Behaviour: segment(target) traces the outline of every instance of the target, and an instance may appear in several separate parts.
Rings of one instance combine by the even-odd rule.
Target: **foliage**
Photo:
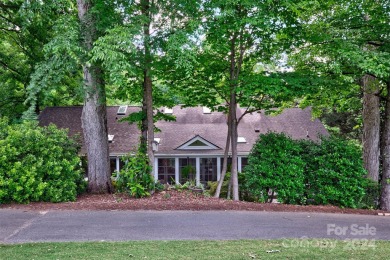
[[[205,186],[201,183],[198,185],[197,186],[195,180],[188,180],[183,184],[177,183],[173,185],[167,184],[164,185],[165,190],[169,190],[168,191],[172,189],[176,190],[180,192],[187,190],[187,191],[191,191],[196,194],[210,195],[209,194],[209,192],[205,190]]]
[[[43,5],[41,1],[6,0],[2,2],[0,12],[0,116],[8,116],[12,122],[19,120],[25,110],[31,106],[31,112],[37,113],[42,106],[55,105],[76,104],[80,99],[75,92],[75,86],[78,82],[80,71],[76,71],[72,68],[68,68],[73,74],[64,75],[62,72],[65,67],[69,67],[69,59],[64,56],[58,58],[58,53],[62,51],[67,53],[70,49],[69,44],[76,38],[72,36],[76,24],[72,20],[71,15],[74,15],[74,5],[68,0],[46,0]],[[72,52],[67,55],[71,56]]]
[[[47,127],[40,127],[35,123],[25,123],[18,125],[7,125],[7,119],[0,119],[0,203],[15,201],[19,203],[27,203],[31,201],[48,201],[53,202],[70,201],[74,201],[78,192],[85,190],[85,181],[84,183],[78,154],[78,147],[74,139],[69,138],[66,131],[57,129],[53,124]]]
[[[221,187],[220,197],[225,198],[227,197],[229,183],[230,181],[230,176],[231,176],[230,172],[227,172],[224,179],[223,183]],[[207,184],[207,185],[209,188],[209,192],[211,196],[214,196],[217,188],[218,182],[218,181],[213,182],[209,181]],[[239,176],[241,175],[243,174],[239,174]],[[240,183],[241,185],[241,182]]]
[[[277,192],[278,200],[282,202],[291,204],[302,203],[302,196],[304,192],[304,167],[305,163],[300,156],[301,152],[301,147],[291,139],[283,134],[270,133],[265,135],[260,135],[259,139],[254,146],[248,158],[248,164],[244,170],[246,177],[245,187],[252,196],[256,197],[258,201],[265,202],[271,202],[273,192]]]
[[[379,205],[380,191],[380,184],[367,178],[365,181],[366,182],[363,186],[365,189],[365,193],[358,206],[358,208],[371,209],[377,209]]]
[[[146,154],[139,149],[135,155],[129,155],[122,158],[125,164],[120,172],[119,177],[116,184],[117,191],[122,192],[127,192],[131,196],[138,198],[143,197],[150,196],[150,191],[154,190],[154,179],[151,174],[151,167],[148,162],[148,158]]]
[[[343,129],[348,131],[347,136],[355,138],[359,140],[358,131],[360,126],[361,94],[362,90],[358,82],[364,74],[372,75],[380,81],[387,81],[390,75],[390,52],[388,22],[390,17],[388,1],[344,0],[338,1],[313,1],[309,4],[305,5],[300,13],[300,17],[303,26],[288,37],[297,38],[297,45],[292,48],[289,57],[289,61],[296,71],[306,71],[312,79],[323,79],[313,86],[313,92],[305,96],[300,105],[305,106],[310,105],[318,115],[322,113],[335,113],[340,114],[345,113],[349,115],[348,120],[354,124],[353,128]],[[340,122],[330,121],[334,124],[339,125],[342,135],[346,135],[342,128],[346,126],[344,120]],[[379,85],[383,87],[384,83]]]
[[[269,190],[277,191],[279,201],[287,203],[297,203],[330,204],[345,207],[355,208],[359,207],[374,208],[378,193],[377,188],[365,178],[366,172],[363,167],[360,147],[353,142],[333,137],[327,138],[322,138],[320,143],[307,140],[294,140],[282,134],[269,133],[261,136],[251,152],[248,161],[248,165],[245,169],[245,188],[251,196],[257,196],[258,200],[263,201],[269,200]]]
[[[166,74],[171,75],[176,73],[178,67],[188,66],[189,60],[182,50],[190,41],[194,20],[194,16],[198,13],[200,0],[168,0],[166,1],[140,1],[136,2],[118,1],[118,8],[121,21],[107,31],[105,35],[99,38],[94,45],[92,56],[92,61],[100,61],[106,73],[106,81],[109,86],[107,95],[110,98],[138,104],[142,103],[144,91],[143,86],[145,69],[151,70],[147,73],[153,81],[153,103],[155,107],[167,106],[171,107],[179,102],[170,90],[172,83],[162,82],[161,77]],[[149,23],[152,30],[149,34],[145,34],[145,25]],[[141,121],[142,117],[133,117],[132,120],[137,119]],[[145,5],[150,5],[145,11]]]
[[[186,165],[186,166],[182,168],[182,178],[186,180],[187,181],[191,180],[190,177],[194,178],[196,171],[195,167],[191,165]]]
[[[203,22],[194,36],[198,44],[188,47],[193,48],[194,57],[191,66],[178,70],[173,74],[163,75],[165,81],[174,83],[183,103],[187,106],[196,106],[201,105],[230,114],[228,121],[228,128],[231,134],[231,150],[233,165],[231,172],[233,183],[233,199],[238,201],[238,178],[236,169],[237,149],[236,137],[238,136],[237,127],[242,118],[249,113],[264,109],[270,109],[281,106],[284,102],[291,101],[296,97],[300,97],[302,89],[296,84],[291,84],[284,79],[288,77],[292,78],[292,73],[285,72],[278,64],[279,55],[287,45],[292,44],[282,35],[291,27],[300,27],[295,14],[296,3],[291,1],[265,1],[249,0],[247,1],[203,1],[204,15]],[[236,117],[237,104],[248,109]],[[273,69],[259,70],[260,67]]]
[[[321,145],[310,141],[300,141],[303,151],[302,156],[306,164],[305,171],[306,199],[313,200],[315,204],[330,204],[345,207],[350,207],[354,208],[358,207],[362,199],[365,194],[365,190],[367,183],[365,178],[366,172],[363,167],[361,148],[355,144],[335,137],[321,139]]]

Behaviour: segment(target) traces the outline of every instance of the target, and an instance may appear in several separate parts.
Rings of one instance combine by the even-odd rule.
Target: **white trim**
[[[175,157],[175,183],[178,184],[179,184],[179,158],[177,157]]]
[[[177,148],[175,149],[180,150],[209,150],[220,149],[220,148],[213,144],[201,137],[201,136],[198,135],[183,144]],[[205,146],[191,146],[191,144],[195,142],[197,141],[201,142],[205,144]]]
[[[120,158],[118,157],[116,157],[116,170],[119,174],[120,170]]]
[[[125,156],[130,154],[128,153],[110,153],[109,156],[112,157],[120,157]],[[129,155],[133,156],[136,154],[134,153],[132,153]]]
[[[199,186],[200,184],[200,157],[196,157],[196,185]]]
[[[175,158],[173,157],[186,158],[188,157],[193,158],[197,157],[208,158],[212,158],[219,157],[223,158],[224,156],[224,154],[204,154],[200,153],[188,154],[163,154],[155,153],[155,157],[156,156],[160,158]],[[238,153],[237,156],[239,156],[248,157],[249,153],[250,152],[245,152],[247,153]],[[229,154],[230,156],[232,155],[230,154]]]

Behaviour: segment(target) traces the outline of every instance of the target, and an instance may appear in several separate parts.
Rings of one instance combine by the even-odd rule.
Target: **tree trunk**
[[[105,91],[100,68],[94,64],[89,65],[85,63],[83,67],[84,93],[84,104],[82,114],[82,125],[88,160],[88,190],[92,193],[106,193],[112,191],[111,181],[110,176],[108,140]],[[93,43],[97,36],[93,15],[89,12],[92,7],[92,2],[87,0],[77,0],[78,11],[81,27],[81,34],[83,38],[83,46],[87,52],[92,49]]]
[[[381,185],[380,206],[382,210],[390,211],[390,80],[387,83],[387,94],[385,108],[384,124],[382,136],[382,174]]]
[[[232,184],[233,196],[232,196],[234,201],[238,201],[239,199],[239,191],[238,180],[237,163],[238,159],[237,154],[237,140],[238,136],[237,129],[237,119],[236,112],[237,108],[236,99],[235,101],[236,96],[235,92],[232,94],[230,106],[231,106],[231,135],[232,159],[231,172]]]
[[[224,160],[222,168],[222,170],[216,191],[214,197],[219,199],[221,190],[224,180],[227,170],[228,160],[228,156],[230,145],[231,134],[230,132],[230,128],[228,125],[228,130],[227,134],[226,143],[224,154]],[[230,118],[230,114],[228,114],[227,121],[228,124],[230,121],[229,116]]]
[[[145,80],[145,84],[147,85],[146,90],[147,90],[146,94],[147,98],[146,104],[147,102],[147,122],[148,126],[147,131],[148,143],[147,150],[149,161],[149,163],[153,169],[154,161],[154,153],[153,149],[154,135],[154,130],[153,111],[152,90],[152,83],[150,77],[146,77]],[[152,169],[151,174],[154,174]]]
[[[231,139],[232,161],[231,170],[231,174],[233,190],[233,200],[238,202],[239,198],[238,184],[237,161],[237,139],[238,135],[237,130],[237,94],[236,96],[237,81],[241,63],[236,61],[236,51],[237,33],[233,33],[231,38],[230,55],[230,61],[229,78],[230,82],[229,113],[230,117],[229,118],[228,127],[230,127]],[[243,53],[240,50],[240,60]]]
[[[152,86],[151,71],[152,62],[150,44],[150,28],[151,24],[150,9],[150,0],[141,0],[142,11],[145,21],[143,25],[144,41],[144,78],[143,86],[144,88],[144,106],[146,109],[147,135],[147,152],[150,166],[153,168],[154,164],[154,153],[153,149],[154,135],[154,130],[153,107]],[[153,169],[150,173],[153,175]]]
[[[231,199],[231,194],[233,181],[232,174],[229,179],[228,188],[226,199]]]
[[[148,126],[147,115],[146,94],[145,88],[145,84],[143,84],[143,92],[142,111],[142,116],[143,114],[141,125],[141,129],[140,146],[140,150],[141,148],[143,153],[147,153],[147,144],[148,146],[147,139]]]
[[[380,160],[379,162],[380,152],[380,110],[379,87],[377,83],[375,78],[369,75],[364,75],[361,81],[361,84],[363,88],[363,138],[362,142],[363,144],[363,154],[364,166],[368,173],[368,177],[374,181],[378,181],[379,177],[379,168]]]

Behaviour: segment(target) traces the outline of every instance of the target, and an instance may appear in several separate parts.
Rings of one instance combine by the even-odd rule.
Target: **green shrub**
[[[276,191],[279,201],[286,203],[311,204],[329,204],[354,208],[359,207],[372,208],[376,206],[378,195],[378,186],[371,183],[365,178],[366,172],[363,167],[361,149],[355,144],[348,141],[332,137],[322,139],[320,143],[304,140],[296,141],[282,134],[269,133],[261,136],[253,148],[248,158],[248,164],[244,171],[245,175],[243,188],[249,196],[259,201],[265,202],[270,200],[270,191]]]
[[[154,190],[155,185],[154,183],[154,179],[151,174],[151,168],[148,162],[148,158],[146,154],[140,151],[138,151],[136,155],[128,155],[121,159],[126,163],[123,167],[117,180],[116,185],[117,191],[122,192],[127,192],[130,196],[138,198],[148,196],[150,195],[150,191]]]
[[[305,179],[306,191],[305,196],[307,200],[311,201],[315,204],[330,204],[345,207],[355,208],[359,206],[366,192],[367,181],[365,178],[366,172],[363,167],[361,149],[352,142],[333,137],[322,139],[320,144],[309,141],[301,141],[299,142],[303,149],[302,158],[306,161],[305,174]]]
[[[36,122],[26,122],[22,124],[14,125],[8,125],[7,119],[0,119],[0,203],[15,201],[19,203],[27,203],[31,201],[48,201],[52,202],[73,201],[76,199],[77,192],[82,190],[85,185],[80,167],[80,159],[78,156],[78,147],[76,141],[69,138],[66,131],[57,129],[53,124],[47,127],[39,127]]]
[[[304,191],[304,179],[303,170],[305,164],[300,155],[302,150],[298,144],[283,134],[270,133],[265,135],[260,135],[259,139],[254,146],[248,158],[248,165],[244,168],[245,176],[245,181],[244,188],[250,196],[261,202],[270,202],[273,198],[272,194],[277,193],[278,200],[285,203],[301,203],[302,198]]]
[[[365,182],[363,186],[365,189],[365,193],[358,206],[358,208],[371,209],[376,209],[379,207],[380,189],[380,184],[370,179],[365,179],[366,182]]]
[[[230,181],[230,174],[229,172],[225,174],[225,177],[222,185],[220,194],[220,198],[225,198],[227,197],[229,181]],[[211,196],[214,196],[218,185],[218,181],[214,181],[214,182],[209,181],[207,184],[208,188],[209,186],[209,191],[208,191]]]

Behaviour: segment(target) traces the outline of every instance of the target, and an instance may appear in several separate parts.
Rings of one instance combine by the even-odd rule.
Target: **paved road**
[[[53,241],[97,241],[150,240],[192,240],[263,239],[292,238],[332,238],[345,239],[349,238],[390,240],[390,217],[382,216],[351,215],[343,214],[269,212],[221,211],[86,211],[54,211],[42,212],[0,209],[0,243],[15,243]]]

